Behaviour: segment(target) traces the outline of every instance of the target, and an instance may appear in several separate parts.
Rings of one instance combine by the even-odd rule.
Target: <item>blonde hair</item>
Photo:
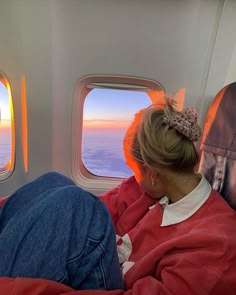
[[[138,125],[132,135],[132,141],[130,147],[130,152],[133,158],[139,162],[147,165],[153,168],[160,165],[178,171],[190,171],[194,169],[199,160],[199,156],[194,145],[193,141],[177,130],[168,124],[166,118],[173,118],[182,113],[177,111],[176,111],[173,105],[173,101],[167,99],[164,108],[160,109],[160,106],[153,105],[142,111]],[[195,122],[194,126],[200,133],[200,126]]]
[[[123,149],[124,155],[126,159],[131,156],[132,156],[133,159],[141,164],[144,164],[144,161],[141,153],[140,146],[138,140],[137,134],[138,130],[144,110],[141,110],[136,114],[134,119],[130,126],[127,130],[123,141]]]

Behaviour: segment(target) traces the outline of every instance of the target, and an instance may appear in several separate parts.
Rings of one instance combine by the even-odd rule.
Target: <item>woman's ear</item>
[[[155,169],[153,168],[148,168],[150,169],[149,172],[150,177],[152,181],[152,183],[161,182],[165,176],[166,172],[166,169],[163,167],[155,167]]]
[[[148,167],[146,168],[147,170],[147,175],[150,177],[152,185],[155,186],[157,184],[158,180],[158,172],[152,168]]]

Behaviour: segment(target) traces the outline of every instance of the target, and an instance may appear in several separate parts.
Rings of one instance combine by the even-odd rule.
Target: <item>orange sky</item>
[[[2,119],[0,123],[0,128],[5,128],[3,129],[7,128],[6,129],[11,127],[11,120],[6,120]]]
[[[88,129],[115,129],[126,128],[130,125],[131,121],[129,120],[124,120],[120,121],[116,120],[84,120],[83,124],[83,128]]]

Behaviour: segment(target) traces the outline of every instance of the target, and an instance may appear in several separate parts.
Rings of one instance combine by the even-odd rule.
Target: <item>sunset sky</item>
[[[0,81],[0,100],[1,118],[1,125],[3,125],[5,126],[10,119],[10,113],[9,102],[8,93],[6,88]]]
[[[85,100],[84,107],[84,128],[99,128],[100,129],[127,128],[133,118],[135,113],[141,109],[146,107],[150,105],[151,101],[148,95],[144,92],[139,92],[119,90],[99,89],[93,89],[87,96]]]

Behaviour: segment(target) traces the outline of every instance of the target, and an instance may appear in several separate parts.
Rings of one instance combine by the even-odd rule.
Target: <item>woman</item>
[[[153,106],[140,112],[126,134],[124,142],[124,150],[127,163],[134,172],[135,176],[126,180],[118,187],[100,196],[101,200],[105,203],[111,214],[117,237],[117,250],[125,284],[126,290],[100,291],[85,290],[75,291],[71,289],[60,291],[61,284],[53,285],[54,294],[84,295],[89,294],[133,295],[182,294],[235,294],[236,286],[236,237],[235,232],[236,214],[218,193],[213,190],[204,176],[194,172],[195,167],[198,162],[198,156],[194,144],[200,137],[200,128],[197,123],[196,113],[191,109],[187,109],[182,112],[176,111],[168,99],[164,107]],[[43,281],[38,284],[42,286],[51,286],[55,283]],[[43,291],[34,289],[36,295],[47,295]],[[14,282],[10,281],[11,289]],[[33,283],[29,279],[28,284]]]

